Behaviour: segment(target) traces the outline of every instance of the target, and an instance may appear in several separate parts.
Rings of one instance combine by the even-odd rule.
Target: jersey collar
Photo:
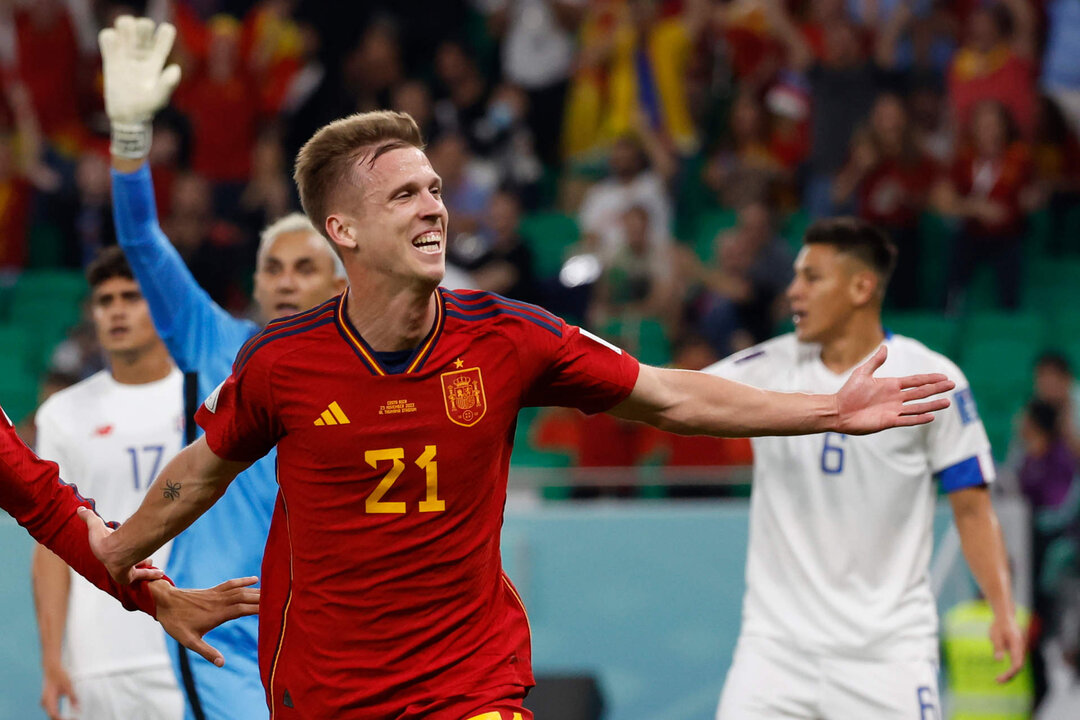
[[[361,361],[374,375],[382,376],[391,375],[378,360],[376,352],[370,347],[353,325],[346,312],[346,303],[349,292],[347,291],[340,296],[335,312],[335,320],[339,332]],[[441,334],[445,319],[444,301],[442,288],[438,288],[436,292],[437,297],[435,322],[428,334],[415,350],[404,370],[403,374],[410,374],[418,371],[431,354],[436,343]]]

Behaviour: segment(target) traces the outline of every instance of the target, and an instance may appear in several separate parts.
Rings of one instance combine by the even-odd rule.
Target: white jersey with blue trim
[[[106,519],[123,520],[136,512],[157,474],[183,446],[182,375],[175,366],[164,379],[144,384],[121,384],[106,370],[51,396],[36,413],[37,454],[58,464],[62,480],[76,485],[81,495],[95,498],[97,512]],[[164,633],[154,619],[141,613],[132,613],[72,571],[65,637],[65,658],[70,674],[76,679],[112,673],[170,666]],[[156,566],[165,567],[171,547],[168,543],[152,556]]]
[[[976,411],[968,381],[953,362],[912,339],[891,334],[886,340],[889,356],[876,375],[883,378],[941,371],[956,383],[950,406],[927,425],[891,429],[868,436],[849,436],[837,433],[755,439],[751,515],[742,634],[777,639],[806,652],[873,659],[918,659],[937,656],[937,615],[928,577],[937,476],[946,492],[992,482],[995,476],[988,438]],[[822,363],[819,345],[801,343],[790,333],[734,355],[706,369],[710,373],[771,391],[836,393],[851,373],[835,374]]]

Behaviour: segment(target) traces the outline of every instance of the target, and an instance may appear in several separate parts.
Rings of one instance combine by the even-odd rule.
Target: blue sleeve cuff
[[[986,482],[977,457],[971,457],[942,470],[939,474],[939,479],[942,490],[948,493],[967,488],[985,486]]]

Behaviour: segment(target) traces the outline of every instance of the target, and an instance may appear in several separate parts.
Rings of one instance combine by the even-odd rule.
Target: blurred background
[[[0,401],[32,444],[34,408],[46,395],[100,370],[103,360],[84,316],[83,266],[114,239],[97,31],[125,12],[174,22],[183,79],[172,104],[155,122],[151,162],[162,226],[204,288],[233,314],[248,315],[258,230],[299,205],[290,174],[297,149],[320,125],[350,112],[387,108],[410,112],[422,128],[451,213],[448,285],[486,289],[546,307],[625,348],[647,363],[696,369],[790,328],[784,295],[803,230],[817,216],[855,214],[886,228],[901,250],[887,305],[886,325],[954,358],[970,378],[1001,472],[995,491],[1011,548],[1021,603],[1038,610],[1031,631],[1050,669],[1040,717],[1080,717],[1076,670],[1080,632],[1080,511],[1042,490],[1070,485],[1069,503],[1080,497],[1076,473],[1080,432],[1080,139],[1080,0],[426,0],[350,3],[310,0],[0,0]],[[610,720],[711,718],[737,633],[745,550],[750,444],[678,437],[576,411],[526,410],[518,423],[504,557],[532,612],[537,669],[562,696],[581,699],[580,717],[595,717],[598,698]],[[0,597],[0,718],[37,717],[38,667],[29,588],[29,543],[7,517],[0,522],[4,568]],[[939,513],[935,580],[942,612],[974,596],[945,513]]]

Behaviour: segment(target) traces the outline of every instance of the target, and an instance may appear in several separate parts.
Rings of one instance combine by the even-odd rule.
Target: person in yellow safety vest
[[[992,644],[988,636],[993,617],[992,611],[985,599],[977,599],[953,606],[943,617],[943,641],[949,720],[1026,720],[1031,718],[1034,698],[1033,680],[1030,657],[1019,673],[1009,682],[1002,684],[995,680],[1008,666],[1008,659],[995,660]],[[1030,624],[1030,612],[1025,608],[1017,607],[1017,621],[1025,632]]]

